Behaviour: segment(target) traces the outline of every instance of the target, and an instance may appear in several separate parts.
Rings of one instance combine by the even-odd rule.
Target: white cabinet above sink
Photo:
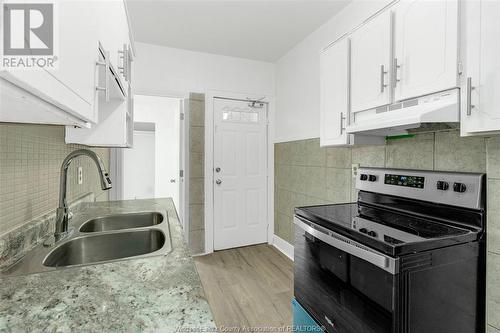
[[[98,23],[100,10],[97,2],[71,1],[60,1],[55,4],[54,21],[56,22],[54,36],[59,36],[55,40],[55,57],[57,57],[54,68],[22,69],[5,69],[0,71],[0,77],[14,84],[35,96],[57,107],[71,115],[81,120],[81,124],[90,123],[95,123],[97,119],[97,110],[94,105],[95,79],[95,64],[98,59]],[[0,121],[15,120],[16,122],[47,123],[51,121],[50,116],[45,121],[42,110],[26,111],[39,114],[34,118],[22,117],[18,119],[8,109],[3,112]],[[58,124],[65,124],[65,118],[61,118]]]
[[[54,48],[57,63],[55,68],[19,69],[12,68],[0,70],[0,122],[7,122],[68,125],[70,129],[81,128],[86,132],[90,128],[103,128],[98,124],[108,117],[110,107],[100,100],[103,94],[107,94],[106,102],[112,100],[116,107],[116,98],[120,99],[124,109],[130,108],[126,101],[129,91],[130,71],[130,61],[133,55],[133,50],[125,3],[121,1],[59,1],[54,4],[54,19],[57,37],[54,42],[58,45]],[[74,143],[84,143],[88,138],[71,136]],[[109,54],[104,57],[100,49],[101,43]],[[102,75],[105,66],[109,75]],[[105,59],[109,63],[105,65],[101,64]],[[106,131],[113,131],[115,127],[110,127]],[[109,80],[102,80],[105,76]],[[101,92],[108,87],[105,93]],[[128,112],[130,118],[132,113]]]
[[[96,98],[96,104],[99,110],[97,123],[88,128],[80,128],[69,126],[66,127],[65,142],[70,143],[82,144],[90,146],[111,147],[131,147],[133,144],[133,94],[131,86],[129,82],[124,82],[119,73],[112,65],[109,61],[109,53],[100,45],[100,50],[101,56],[99,61],[98,78]]]
[[[87,122],[44,100],[33,94],[6,80],[0,78],[0,122],[23,123],[62,125],[70,125],[78,127],[83,127],[88,126]]]

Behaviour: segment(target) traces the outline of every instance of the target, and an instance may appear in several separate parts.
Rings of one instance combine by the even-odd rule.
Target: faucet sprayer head
[[[107,172],[105,170],[101,169],[100,173],[100,177],[101,185],[102,190],[108,190],[112,188],[112,183]]]

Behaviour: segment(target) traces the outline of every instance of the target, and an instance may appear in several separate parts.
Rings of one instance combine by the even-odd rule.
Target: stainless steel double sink
[[[70,222],[74,227],[73,233],[66,239],[49,247],[41,245],[32,250],[21,260],[6,270],[2,271],[0,275],[5,276],[21,275],[64,268],[110,262],[120,260],[133,259],[168,254],[171,250],[171,243],[167,212],[136,212],[108,215],[90,219],[80,223],[75,218]]]

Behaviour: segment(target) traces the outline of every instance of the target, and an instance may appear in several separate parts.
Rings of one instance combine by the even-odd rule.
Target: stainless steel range
[[[432,333],[484,332],[485,290],[485,174],[439,172],[370,168],[361,168],[355,184],[359,192],[357,203],[295,208],[295,264],[294,291],[296,300],[307,313],[328,332],[345,333],[397,332]]]

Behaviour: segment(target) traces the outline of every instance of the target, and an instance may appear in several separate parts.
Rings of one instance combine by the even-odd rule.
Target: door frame
[[[183,233],[187,243],[189,239],[189,190],[189,167],[189,117],[186,106],[187,101],[189,101],[189,93],[169,91],[160,91],[134,90],[132,94],[137,95],[172,98],[179,99],[180,106],[179,111],[181,113],[179,130],[180,134],[179,161],[179,169],[184,171],[183,177],[179,177],[179,203],[180,207],[175,207],[178,219],[183,229],[188,231]],[[116,174],[116,183],[114,183],[110,195],[110,200],[122,200],[123,196],[123,155],[120,149],[111,148],[110,151],[110,170]]]
[[[275,108],[274,97],[264,94],[249,94],[216,90],[208,90],[205,99],[205,181],[204,186],[205,202],[204,206],[205,224],[205,254],[214,253],[214,152],[214,117],[213,102],[214,98],[221,98],[241,100],[251,99],[252,100],[262,100],[262,102],[268,103],[267,118],[267,166],[266,170],[267,176],[267,221],[268,225],[267,236],[267,240],[268,244],[273,244],[274,232],[274,130]]]

